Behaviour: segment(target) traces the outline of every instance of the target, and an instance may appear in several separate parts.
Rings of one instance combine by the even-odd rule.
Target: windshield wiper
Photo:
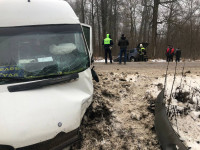
[[[19,81],[23,81],[28,79],[24,78],[19,77],[21,78],[17,77],[0,77],[0,80],[6,80]]]
[[[78,73],[73,74],[64,76],[60,76],[55,78],[50,78],[45,80],[39,81],[34,82],[30,83],[21,84],[12,86],[8,86],[7,88],[9,92],[15,92],[24,91],[36,89],[51,85],[57,84],[65,82],[70,82],[70,81],[78,79],[79,77]]]

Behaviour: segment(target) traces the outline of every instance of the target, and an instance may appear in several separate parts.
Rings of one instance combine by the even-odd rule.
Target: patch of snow
[[[97,59],[99,60],[94,60],[94,62],[96,62],[105,63],[105,59]]]
[[[173,88],[172,93],[171,106],[175,106],[179,112],[183,112],[177,116],[177,124],[175,119],[170,120],[173,126],[175,131],[179,134],[181,138],[188,147],[191,147],[191,150],[200,150],[200,97],[200,77],[195,75],[191,75],[191,76],[184,77],[180,76],[176,76],[176,79]],[[163,78],[159,78],[153,82],[148,91],[155,99],[161,91],[158,88],[158,84],[164,84],[165,78],[161,77]],[[174,76],[168,76],[167,78],[165,96],[166,94],[166,100],[169,100],[170,98],[171,91],[174,78]],[[178,92],[184,95],[182,99],[177,97]],[[180,101],[183,99],[185,102]],[[167,106],[168,102],[166,102]],[[185,109],[187,109],[186,113]],[[178,125],[178,130],[177,128]]]
[[[127,75],[126,80],[132,82],[136,82],[138,78],[138,76],[134,75]]]
[[[194,111],[193,111],[190,113],[191,115],[194,119],[198,119],[200,116],[200,112]]]
[[[166,60],[160,59],[155,59],[151,60],[148,61],[152,62],[166,62]]]

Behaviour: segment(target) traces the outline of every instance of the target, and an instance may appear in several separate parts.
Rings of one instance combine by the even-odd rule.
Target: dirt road
[[[83,120],[81,128],[82,140],[78,147],[76,144],[72,149],[93,150],[100,150],[98,149],[107,150],[119,150],[123,149],[128,150],[159,150],[160,148],[155,132],[154,125],[154,105],[155,99],[148,91],[157,79],[165,76],[167,65],[167,63],[161,63],[146,62],[142,63],[127,63],[127,65],[120,65],[116,63],[113,64],[95,63],[95,69],[100,79],[99,83],[94,82],[94,102],[88,110]],[[200,62],[187,62],[185,65],[185,69],[184,73],[200,76]],[[175,68],[175,63],[170,63],[168,74],[173,76]],[[184,63],[179,63],[177,70],[178,75],[182,74]],[[163,88],[163,82],[154,86],[160,90]]]
[[[155,73],[159,75],[160,74],[164,74],[167,67],[167,63],[163,62],[131,62],[124,65],[120,65],[117,63],[105,65],[104,63],[95,63],[96,69],[99,72],[108,72],[112,71],[119,72],[124,72],[122,71],[129,73],[140,72],[138,73],[153,74],[151,73],[155,74]],[[189,70],[193,73],[196,74],[200,74],[200,62],[185,62],[185,70]],[[177,63],[173,62],[175,63],[170,63],[169,67],[169,71],[172,73],[174,73],[175,65]],[[182,68],[184,65],[184,63],[182,62],[180,63],[178,63],[178,74],[180,70],[180,74],[182,72]]]

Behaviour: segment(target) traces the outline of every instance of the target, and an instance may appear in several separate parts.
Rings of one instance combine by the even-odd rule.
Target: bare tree
[[[114,42],[113,54],[117,55],[119,50],[118,49],[117,43],[119,36],[123,31],[129,39],[130,43],[130,49],[135,47],[138,42],[149,42],[150,46],[148,49],[148,54],[150,58],[165,57],[163,49],[164,50],[168,44],[172,44],[176,47],[183,49],[183,56],[186,58],[192,58],[196,59],[200,57],[200,53],[199,49],[200,45],[200,0],[131,0],[67,0],[71,5],[79,17],[81,22],[88,23],[93,27],[93,34],[94,56],[103,56],[102,41],[105,37],[106,33],[110,33]]]
[[[175,2],[177,0],[163,1],[161,3],[161,0],[154,0],[153,13],[152,29],[152,42],[153,56],[156,57],[157,47],[157,33],[158,17],[159,5],[162,4],[166,4]]]

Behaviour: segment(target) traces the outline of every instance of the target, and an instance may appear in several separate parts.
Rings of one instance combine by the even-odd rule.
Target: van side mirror
[[[97,82],[99,82],[99,78],[97,74],[94,69],[94,66],[91,70],[92,76],[94,81],[95,80]]]
[[[89,50],[90,56],[90,58],[92,58],[93,52],[92,37],[92,27],[88,25],[84,24],[81,24],[84,36],[87,46]]]

